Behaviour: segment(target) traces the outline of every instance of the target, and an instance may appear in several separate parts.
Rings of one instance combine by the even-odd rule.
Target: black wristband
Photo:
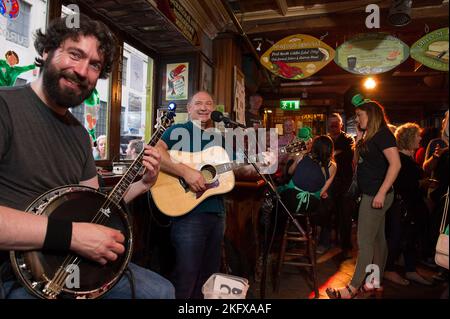
[[[62,220],[49,216],[46,234],[42,250],[59,251],[67,251],[70,249],[72,234],[72,222],[70,221]]]

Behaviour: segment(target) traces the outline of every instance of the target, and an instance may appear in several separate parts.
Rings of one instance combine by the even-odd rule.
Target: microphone
[[[222,113],[218,111],[213,111],[211,114],[211,119],[215,122],[222,122],[222,121],[226,124],[230,124],[235,126],[237,127],[246,128],[246,126],[233,120],[229,118],[224,116],[223,113]]]

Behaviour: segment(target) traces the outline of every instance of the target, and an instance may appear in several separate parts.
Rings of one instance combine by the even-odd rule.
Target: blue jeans
[[[186,299],[190,298],[201,299],[203,296],[201,289],[206,280],[214,273],[219,272],[221,261],[221,248],[224,232],[224,216],[220,216],[215,213],[200,213],[194,212],[174,219],[171,231],[171,240],[175,249],[176,261],[174,272],[174,282],[176,293],[176,298],[181,299]]]
[[[132,273],[134,279],[135,295],[136,299],[174,299],[174,287],[169,281],[157,274],[149,270],[136,265],[132,263],[129,263],[128,268]],[[3,283],[3,287],[0,286],[0,299],[4,298],[13,299],[34,299],[37,298],[27,292],[25,288],[22,287],[16,288],[17,281],[8,281]],[[123,275],[119,282],[102,298],[109,299],[130,299],[132,296],[129,277]]]

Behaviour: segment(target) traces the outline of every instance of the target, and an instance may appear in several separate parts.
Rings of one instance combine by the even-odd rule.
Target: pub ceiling
[[[428,32],[448,26],[448,0],[412,0],[411,23],[401,27],[392,26],[388,21],[389,9],[395,0],[356,0],[348,1],[326,0],[177,0],[192,17],[195,22],[209,39],[213,39],[224,32],[233,32],[244,41],[245,55],[256,60],[275,43],[285,37],[296,34],[307,34],[320,39],[334,49],[357,34],[373,32],[386,32],[398,38],[410,46]],[[176,26],[156,9],[157,0],[80,0],[72,2],[82,3],[113,22],[155,52],[163,54],[200,50],[198,46],[176,32]],[[405,62],[388,72],[376,76],[379,86],[375,94],[378,99],[386,104],[395,104],[397,108],[408,107],[412,105],[428,107],[432,109],[442,107],[448,100],[448,72],[437,71],[417,64],[412,58],[408,58]],[[306,96],[310,99],[327,99],[333,103],[342,104],[346,93],[352,88],[360,84],[364,77],[347,72],[332,62],[315,74],[304,80],[297,81],[287,80],[271,75],[261,66],[259,70],[259,89],[266,98]],[[370,4],[377,4],[380,9],[380,29],[368,29],[365,24],[367,15],[366,8]]]

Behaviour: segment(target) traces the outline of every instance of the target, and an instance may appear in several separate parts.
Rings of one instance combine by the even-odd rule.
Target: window
[[[21,0],[19,0],[19,4],[20,12],[16,19],[7,19],[7,28],[8,32],[6,34],[6,39],[27,48],[29,45],[29,39],[30,19],[31,5]]]
[[[125,57],[123,57],[122,72],[122,85],[125,86],[127,85],[126,78],[127,80],[127,69],[128,59]]]
[[[143,139],[147,141],[150,137],[151,131],[151,115],[153,95],[152,86],[153,60],[149,57],[126,43],[125,42],[123,53],[122,89],[121,126],[120,151],[121,159],[127,159],[126,149],[129,141],[133,139]]]
[[[108,136],[109,130],[109,110],[110,106],[109,101],[109,97],[110,81],[107,79],[98,79],[96,87],[100,103],[93,106],[85,101],[82,105],[69,109],[75,117],[84,125],[93,140],[102,135]],[[108,145],[106,145],[106,152],[96,159],[104,160],[108,159]],[[95,156],[96,152],[95,145],[94,146],[93,153]]]

